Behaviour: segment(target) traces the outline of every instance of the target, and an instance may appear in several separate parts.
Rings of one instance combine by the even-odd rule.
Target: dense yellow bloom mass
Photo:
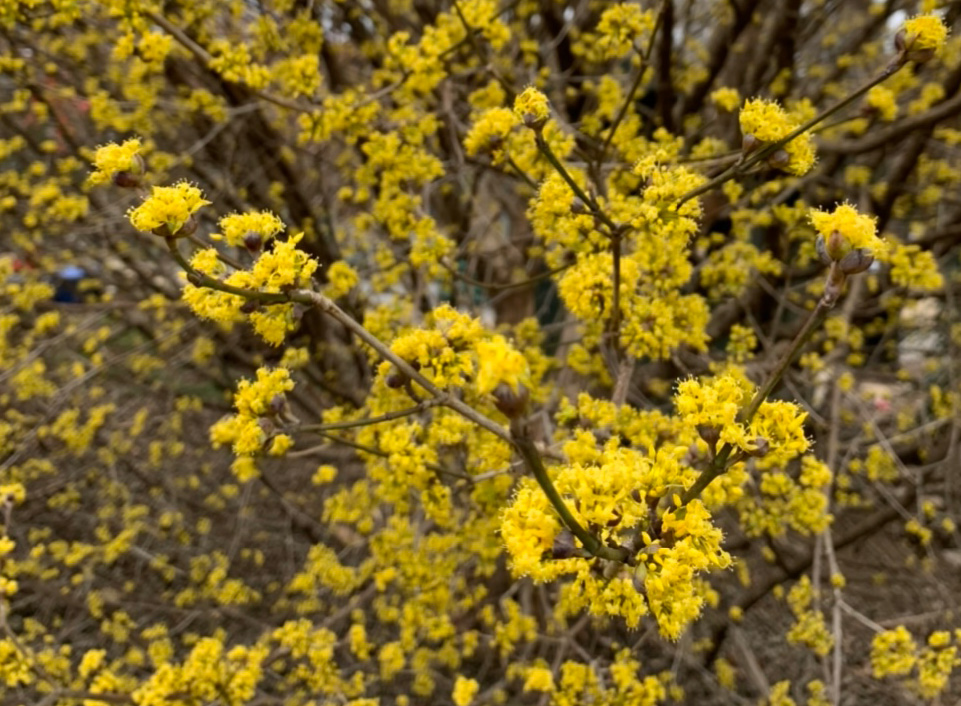
[[[900,676],[908,674],[913,668],[916,661],[916,644],[907,629],[901,625],[897,628],[876,634],[872,642],[871,655],[871,661],[873,672],[876,677],[881,677],[889,675]]]
[[[831,237],[833,233],[839,234],[843,239],[841,250],[837,255],[842,256],[852,249],[858,248],[866,250],[873,255],[880,255],[885,250],[885,243],[877,236],[876,221],[874,217],[860,214],[854,207],[848,204],[839,204],[832,213],[813,208],[810,214],[810,219],[816,230],[831,247]],[[831,252],[833,258],[835,253]]]
[[[593,41],[589,42],[590,56],[597,59],[612,59],[622,57],[636,47],[643,47],[655,25],[655,13],[649,10],[643,10],[640,5],[632,3],[616,3],[605,9],[602,13],[596,29]]]
[[[115,174],[122,172],[139,173],[141,164],[136,160],[142,148],[141,140],[135,138],[127,140],[121,144],[112,143],[98,147],[92,160],[96,169],[89,177],[92,184],[104,184],[109,182]]]
[[[939,576],[958,518],[937,495],[951,467],[940,458],[961,406],[957,380],[944,373],[961,338],[953,292],[952,196],[961,184],[961,137],[948,93],[961,49],[934,14],[911,18],[890,47],[901,12],[943,13],[945,3],[804,3],[803,23],[733,17],[731,2],[592,2],[199,2],[0,2],[0,408],[1,681],[11,703],[260,704],[647,706],[707,699],[826,706],[871,648],[866,620],[836,635],[823,618],[843,589],[865,590],[839,528],[836,572],[823,555],[832,521],[852,529],[916,490],[918,515],[888,539],[876,590],[906,561]],[[923,634],[881,633],[872,664],[892,700],[949,699],[960,636],[932,614]],[[842,657],[822,659],[821,681],[786,681],[771,659],[768,690],[756,688],[724,627],[735,621],[748,649],[779,642],[754,632],[757,614],[781,609],[779,649]],[[794,349],[792,341],[834,276],[868,261],[856,248],[868,248],[880,261],[841,296],[837,312]],[[701,662],[712,653],[719,684],[699,669],[668,670],[674,642],[692,627],[682,650]],[[895,247],[879,248],[873,220],[835,202],[870,203]],[[924,571],[899,572],[919,595],[938,595]],[[132,222],[176,244],[112,227],[139,201]],[[848,260],[825,272],[823,247]],[[876,76],[884,81],[827,114]],[[893,625],[882,600],[869,617]],[[813,578],[785,584],[785,567]],[[182,277],[165,245],[188,263]],[[794,47],[794,63],[769,48]],[[816,165],[812,131],[825,153]]]
[[[905,21],[903,30],[907,36],[905,42],[911,49],[929,49],[940,51],[943,47],[947,37],[948,30],[940,16],[932,14],[918,16]]]
[[[222,278],[225,284],[254,293],[278,294],[290,290],[309,286],[319,263],[297,247],[303,237],[303,233],[292,236],[285,241],[274,243],[273,247],[260,253],[249,269],[236,270],[224,277],[227,269],[214,247],[198,251],[191,258],[191,265],[200,272],[213,277]],[[283,342],[288,332],[296,326],[293,302],[271,303],[247,313],[244,308],[248,300],[244,296],[188,283],[184,286],[183,299],[198,316],[229,325],[247,318],[257,333],[271,345],[278,346]],[[220,223],[229,219],[225,232],[241,238],[253,231],[245,230],[241,233],[237,224],[259,224],[258,237],[267,237],[279,227],[279,221],[271,214],[251,214],[251,218],[245,220],[243,216],[229,216]]]
[[[513,111],[516,117],[524,123],[530,126],[543,125],[550,116],[550,110],[547,98],[542,92],[533,86],[528,86],[515,100]]]
[[[142,231],[152,231],[164,227],[169,234],[176,235],[192,216],[202,207],[210,202],[204,199],[201,190],[197,187],[186,182],[181,182],[173,186],[165,187],[157,186],[153,187],[149,196],[138,206],[132,209],[128,215],[133,226]]]
[[[249,240],[257,244],[252,249],[256,250],[264,243],[275,237],[284,230],[284,224],[275,214],[266,211],[227,215],[219,220],[219,224],[222,234],[211,236],[215,239],[223,238],[228,244],[237,247],[243,247],[249,244],[244,240]]]
[[[505,383],[517,392],[522,384],[529,385],[530,372],[528,363],[525,357],[518,351],[502,336],[497,335],[487,340],[479,341],[476,345],[478,361],[478,369],[476,379],[476,386],[480,394],[486,394],[492,391],[501,383]]]
[[[732,112],[737,108],[740,103],[740,96],[737,89],[727,87],[717,89],[711,93],[711,99],[717,106],[728,112]]]
[[[231,444],[235,455],[253,455],[261,453],[268,441],[279,446],[270,450],[273,455],[290,448],[291,441],[287,434],[276,433],[286,406],[285,394],[295,387],[286,368],[258,368],[255,381],[241,380],[233,399],[237,414],[225,417],[212,426],[210,432],[211,442],[216,446]],[[244,469],[238,466],[237,473],[244,473]]]
[[[517,114],[508,108],[496,107],[485,110],[477,117],[464,139],[464,147],[468,155],[475,156],[491,150],[495,164],[500,162],[500,158],[504,153],[502,147],[505,140],[519,121]]]
[[[739,114],[741,133],[746,136],[750,135],[763,143],[779,142],[800,126],[801,122],[797,117],[788,113],[777,103],[757,98],[746,101]],[[804,133],[782,146],[788,157],[787,163],[779,166],[790,173],[799,176],[808,172],[813,166],[816,160],[815,151],[810,133]]]
[[[609,581],[599,579],[588,558],[568,558],[569,550],[559,549],[558,542],[575,542],[573,537],[563,540],[562,527],[542,491],[526,479],[501,517],[501,534],[511,558],[513,572],[544,581],[572,574],[574,581],[565,588],[564,609],[570,612],[586,609],[594,615],[620,616],[633,628],[645,614],[653,613],[663,634],[674,640],[698,616],[705,600],[705,589],[697,574],[729,566],[730,558],[721,547],[722,532],[713,525],[708,511],[697,499],[678,509],[664,509],[655,526],[649,509],[693,481],[693,474],[679,462],[685,451],[683,447],[660,449],[652,457],[610,442],[594,463],[576,463],[556,469],[554,483],[562,496],[571,498],[572,512],[581,525],[599,528],[601,540],[617,546],[636,534],[642,549],[637,567]]]

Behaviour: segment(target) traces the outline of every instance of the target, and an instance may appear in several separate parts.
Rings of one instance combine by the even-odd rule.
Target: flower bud
[[[839,262],[839,266],[844,274],[849,275],[860,273],[868,269],[874,263],[874,257],[866,249],[855,249],[845,255]]]
[[[523,415],[527,407],[529,399],[529,393],[525,385],[519,384],[516,392],[509,384],[501,382],[493,391],[492,396],[494,397],[495,407],[510,419],[516,419]]]
[[[761,145],[761,141],[757,137],[750,133],[748,133],[743,135],[742,140],[742,150],[745,155],[749,154],[755,150]]]
[[[718,427],[705,425],[698,425],[697,428],[698,433],[702,439],[707,443],[710,449],[714,452],[720,437],[720,431]]]
[[[273,395],[268,406],[268,413],[274,415],[278,415],[283,411],[286,404],[286,399],[284,395],[280,393]]]
[[[243,236],[243,242],[248,251],[255,253],[259,251],[263,244],[263,238],[260,233],[251,230],[246,232]]]
[[[768,454],[770,450],[770,444],[766,438],[758,436],[755,440],[756,449],[746,451],[747,455],[757,458],[762,458]]]
[[[847,254],[849,246],[848,242],[839,231],[833,230],[828,237],[825,243],[825,250],[830,261],[839,261]]]
[[[551,551],[551,557],[554,559],[566,559],[574,557],[578,554],[573,535],[568,529],[563,529],[557,535],[554,540]]]
[[[818,234],[815,244],[816,246],[816,251],[822,263],[826,265],[831,264],[832,260],[828,252],[824,237]]]
[[[639,561],[633,572],[632,582],[635,589],[642,594],[646,593],[645,580],[648,573],[647,564],[643,561]]]
[[[137,188],[142,185],[142,181],[140,177],[128,171],[121,171],[114,174],[112,180],[114,185],[121,188]]]
[[[783,149],[778,149],[768,158],[768,162],[771,166],[784,171],[790,163],[790,155]]]

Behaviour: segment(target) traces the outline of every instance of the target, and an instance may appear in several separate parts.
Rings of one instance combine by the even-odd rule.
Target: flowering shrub
[[[0,5],[0,184],[0,510],[0,685],[5,703],[165,706],[212,704],[456,704],[862,703],[897,690],[898,699],[957,700],[960,630],[945,582],[957,561],[958,319],[957,311],[961,54],[956,3],[690,2],[498,4],[492,0],[405,3],[69,1]]]

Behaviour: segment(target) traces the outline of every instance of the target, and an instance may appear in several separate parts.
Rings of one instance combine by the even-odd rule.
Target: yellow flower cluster
[[[522,385],[530,387],[530,372],[527,359],[509,343],[507,339],[500,335],[495,335],[488,339],[478,341],[475,348],[478,362],[475,384],[478,392],[483,395],[491,392],[502,383],[506,384],[517,393]]]
[[[766,457],[755,461],[759,467],[765,468],[753,494],[746,494],[734,503],[745,532],[748,536],[782,536],[789,528],[807,536],[822,531],[830,525],[832,517],[828,512],[828,502],[825,490],[832,481],[832,473],[827,466],[809,453],[801,457],[801,469],[798,479],[779,467],[780,463],[772,464]]]
[[[493,107],[482,112],[474,121],[464,140],[464,146],[466,153],[470,156],[475,156],[488,152],[492,153],[492,160],[495,165],[501,164],[506,153],[502,148],[509,135],[518,122],[518,118],[514,111],[501,107]]]
[[[704,263],[700,270],[700,280],[712,299],[740,296],[757,275],[780,275],[783,265],[768,251],[761,251],[751,243],[740,241],[735,241],[723,247]]]
[[[479,684],[476,680],[458,676],[455,681],[452,696],[452,700],[456,706],[468,706],[473,700],[479,688]]]
[[[93,162],[96,169],[89,177],[90,182],[94,184],[105,184],[110,182],[116,174],[123,172],[138,174],[142,168],[138,156],[142,148],[141,140],[133,138],[125,141],[121,144],[112,143],[98,147],[93,158]]]
[[[917,244],[895,244],[883,259],[890,265],[890,273],[892,282],[898,286],[921,292],[933,292],[941,289],[944,285],[944,277],[940,271],[938,263],[932,251],[923,249]]]
[[[133,226],[139,230],[148,232],[163,228],[165,232],[161,235],[176,235],[192,216],[202,207],[210,202],[204,199],[200,189],[186,182],[181,182],[172,186],[166,187],[154,186],[149,196],[138,206],[130,210],[128,216]]]
[[[876,219],[870,216],[862,215],[850,204],[839,204],[832,213],[812,208],[810,218],[815,230],[828,242],[828,251],[833,259],[839,259],[853,249],[863,249],[875,256],[882,254],[886,244],[877,236]],[[832,236],[835,232],[844,240],[836,250],[832,249]]]
[[[788,593],[788,604],[796,620],[787,634],[788,642],[807,646],[816,656],[823,657],[829,653],[834,643],[834,638],[827,626],[822,612],[812,607],[816,594],[816,590],[812,585],[808,576],[803,576]]]
[[[230,214],[220,219],[219,224],[221,233],[210,235],[213,240],[223,239],[230,245],[236,247],[246,247],[251,243],[255,243],[253,250],[259,249],[260,245],[267,242],[283,231],[285,226],[277,216],[265,211],[238,214]]]
[[[330,265],[326,270],[327,282],[325,289],[325,293],[332,299],[338,299],[345,296],[356,286],[360,283],[360,278],[356,270],[343,260],[339,260]]]
[[[712,431],[719,442],[754,456],[760,456],[765,466],[775,466],[784,464],[807,450],[809,442],[804,433],[803,424],[807,415],[796,404],[785,402],[763,402],[752,419],[745,424],[738,417],[750,401],[753,391],[747,382],[730,374],[725,374],[706,381],[691,379],[679,383],[675,398],[675,407],[682,420],[693,427]]]
[[[730,558],[721,547],[721,533],[712,523],[707,509],[697,500],[670,510],[659,503],[661,498],[669,499],[693,481],[693,472],[679,462],[686,448],[661,449],[649,455],[619,445],[612,439],[594,463],[574,463],[553,469],[554,484],[580,525],[594,529],[603,543],[618,547],[638,542],[638,565],[633,571],[625,568],[612,579],[599,578],[593,567],[594,559],[578,557],[576,540],[565,532],[543,492],[531,481],[525,478],[501,518],[501,535],[511,559],[512,572],[541,582],[573,574],[573,582],[565,588],[563,603],[565,612],[572,613],[585,609],[595,615],[621,616],[633,628],[645,614],[653,613],[663,634],[674,640],[700,612],[706,594],[698,574],[730,565]]]
[[[285,410],[285,393],[293,389],[295,383],[290,378],[288,369],[282,368],[270,369],[258,368],[255,381],[241,380],[233,400],[238,414],[225,417],[212,426],[210,431],[211,441],[215,447],[231,444],[235,455],[254,455],[262,452],[267,443],[287,445],[290,439],[286,434],[278,433],[278,418]]]
[[[174,700],[188,700],[199,702],[222,700],[231,706],[240,706],[252,698],[262,675],[262,664],[270,650],[265,644],[250,648],[239,646],[225,652],[223,640],[213,637],[199,639],[181,665],[164,660],[152,676],[143,683],[132,695],[135,703],[145,706],[162,706]]]
[[[643,47],[655,25],[655,13],[649,10],[642,10],[640,5],[632,3],[616,3],[606,8],[602,13],[596,29],[588,39],[586,43],[589,48],[589,55],[592,60],[607,60],[620,58],[627,54],[635,47]]]
[[[745,137],[749,135],[763,143],[771,143],[780,141],[801,125],[801,121],[797,117],[786,112],[778,103],[757,98],[746,101],[739,114],[740,125],[742,133]],[[809,133],[804,133],[782,146],[789,158],[786,164],[777,166],[794,175],[801,176],[808,172],[814,165],[816,158],[812,139]]]
[[[714,90],[710,95],[711,100],[720,108],[728,112],[732,112],[738,108],[741,98],[736,88],[725,87]]]
[[[948,34],[948,30],[943,21],[938,15],[926,14],[909,19],[904,23],[903,30],[906,34],[905,43],[910,49],[921,50],[929,49],[939,51],[943,48]]]
[[[464,387],[468,385],[479,395],[490,394],[500,383],[505,383],[515,392],[530,385],[530,368],[527,358],[502,335],[489,335],[477,320],[456,311],[448,305],[443,305],[432,312],[426,329],[418,329],[398,336],[391,344],[392,351],[410,363],[435,384],[441,387]],[[384,369],[389,370],[390,366],[385,364]]]
[[[909,674],[914,667],[917,660],[916,654],[917,647],[909,631],[903,625],[896,628],[879,633],[872,639],[871,656],[871,662],[873,673],[876,678],[887,676],[903,676]]]
[[[297,247],[303,236],[302,232],[282,242],[276,242],[272,248],[261,253],[249,269],[235,271],[223,278],[226,269],[214,248],[197,251],[191,261],[192,267],[202,273],[223,280],[224,284],[251,292],[276,294],[309,286],[319,263]],[[240,295],[187,283],[184,287],[182,297],[196,315],[228,325],[248,318],[255,331],[268,343],[279,347],[288,332],[295,327],[294,304],[289,302],[267,304],[247,314],[243,309],[248,299]],[[264,234],[269,233],[274,226],[273,216],[254,213],[256,221],[265,227]],[[235,220],[224,230],[238,235],[239,231],[232,226],[239,221]]]
[[[897,116],[898,108],[895,92],[889,88],[881,85],[873,87],[869,90],[865,99],[866,104],[877,111],[882,120],[890,122]]]
[[[513,110],[515,116],[524,124],[530,126],[542,126],[550,116],[550,110],[547,98],[542,92],[533,86],[529,86],[515,99]]]

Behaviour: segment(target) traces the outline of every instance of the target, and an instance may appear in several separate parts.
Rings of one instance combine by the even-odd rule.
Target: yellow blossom
[[[877,236],[876,227],[876,218],[859,214],[853,206],[846,204],[839,204],[832,213],[812,208],[810,218],[816,230],[826,240],[830,252],[832,234],[836,232],[844,239],[836,258],[838,259],[849,251],[857,248],[864,249],[876,256],[882,253],[885,248],[884,242]],[[833,258],[835,253],[831,252]]]
[[[467,679],[459,675],[455,681],[452,697],[455,706],[468,706],[472,701],[479,688],[478,682],[473,679]]]
[[[550,113],[547,97],[539,90],[533,86],[529,86],[515,99],[514,108],[514,114],[525,124],[533,127],[542,125],[548,120]]]
[[[150,195],[138,206],[130,210],[128,217],[135,228],[142,231],[152,231],[164,227],[172,235],[176,235],[196,211],[211,202],[204,200],[201,190],[185,181],[169,187],[153,187]]]
[[[214,239],[223,238],[229,244],[236,247],[248,246],[252,238],[257,242],[253,250],[259,249],[260,245],[272,239],[284,229],[284,224],[277,216],[267,211],[236,214],[231,214],[220,219],[219,224],[222,234],[217,234],[210,236]]]
[[[763,143],[779,142],[801,125],[801,120],[789,114],[775,102],[758,99],[747,100],[738,115],[742,134],[746,136],[750,135]],[[782,148],[787,154],[787,163],[780,166],[786,171],[797,176],[807,173],[813,166],[816,159],[812,140],[809,133],[804,133],[784,144]]]
[[[940,16],[933,14],[926,14],[909,19],[904,23],[903,30],[905,34],[905,46],[912,50],[921,50],[928,49],[938,51],[942,49],[947,38],[948,30]]]
[[[120,172],[129,172],[135,174],[141,172],[141,163],[138,158],[142,146],[139,139],[134,138],[125,141],[121,144],[110,143],[97,148],[92,161],[97,170],[90,175],[90,183],[99,184],[108,183],[114,175]]]
[[[738,106],[740,102],[740,96],[736,88],[724,87],[715,90],[710,94],[710,98],[717,106],[723,110],[730,112],[734,111]]]

